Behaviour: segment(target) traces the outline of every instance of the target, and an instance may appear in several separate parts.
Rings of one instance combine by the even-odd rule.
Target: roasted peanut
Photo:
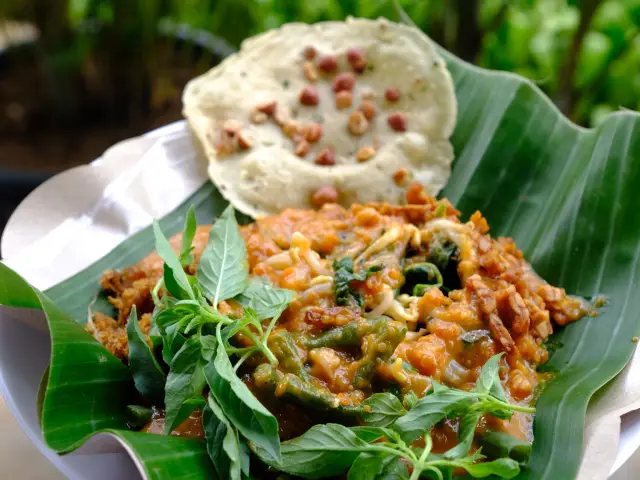
[[[409,171],[405,168],[400,168],[393,173],[393,179],[395,184],[399,186],[403,186],[407,184],[407,183],[410,179],[411,176]]]
[[[355,75],[350,72],[345,72],[338,74],[335,78],[333,82],[333,91],[338,92],[346,90],[352,90],[355,84],[356,80]]]
[[[370,101],[363,101],[359,108],[360,111],[362,111],[366,119],[369,121],[373,119],[376,113],[376,110],[374,104]]]
[[[315,159],[315,163],[318,165],[327,166],[332,166],[336,164],[335,153],[331,148],[328,147],[319,152]]]
[[[406,115],[401,112],[394,112],[389,115],[387,119],[388,124],[393,130],[398,132],[402,132],[406,131],[407,127],[406,122],[407,124]]]
[[[368,122],[364,115],[361,111],[353,111],[350,115],[348,121],[348,129],[351,134],[355,136],[359,136],[363,135],[366,131],[368,127]]]
[[[342,109],[349,108],[352,104],[352,95],[350,91],[345,90],[337,92],[335,99],[336,109]]]
[[[325,73],[334,73],[337,69],[337,56],[329,54],[327,55],[322,55],[317,61],[317,65],[320,70]]]
[[[315,82],[318,78],[318,74],[316,68],[312,62],[308,61],[303,64],[303,72],[306,79],[311,82]]]
[[[319,104],[319,98],[317,90],[313,86],[309,85],[302,89],[299,95],[299,100],[301,104],[309,106],[314,106]]]
[[[293,138],[298,132],[298,127],[295,121],[288,121],[283,124],[282,129],[283,133],[288,137]]]
[[[315,47],[311,46],[307,46],[304,50],[303,53],[305,59],[310,60],[311,60],[316,57],[317,53],[317,51]]]
[[[358,162],[364,162],[370,160],[375,154],[376,153],[374,148],[370,147],[363,147],[359,148],[355,155]]]
[[[365,52],[359,48],[349,48],[347,51],[347,60],[355,72],[362,73],[366,69],[367,65],[367,61]]]
[[[276,123],[282,127],[287,123],[291,121],[291,113],[290,109],[286,106],[278,106],[275,110],[273,117]]]
[[[240,131],[237,136],[238,144],[239,147],[244,150],[250,149],[253,145],[253,141],[251,139],[247,134]]]
[[[339,196],[338,192],[335,187],[328,185],[319,188],[312,194],[311,198],[311,202],[314,207],[319,208],[328,203],[337,203]]]
[[[297,144],[295,148],[295,154],[300,157],[304,157],[309,151],[311,147],[311,146],[306,140],[302,139]]]
[[[385,89],[385,97],[386,101],[390,103],[394,103],[398,101],[400,98],[400,93],[398,89],[394,87],[389,87]]]
[[[272,115],[274,114],[276,110],[277,102],[275,101],[267,101],[269,102],[264,102],[256,106],[257,110],[264,113],[268,115]]]
[[[321,137],[323,133],[323,130],[321,125],[317,123],[310,123],[305,133],[305,138],[308,142],[312,143],[316,143]]]

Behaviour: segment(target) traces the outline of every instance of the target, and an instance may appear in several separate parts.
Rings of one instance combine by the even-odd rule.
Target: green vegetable
[[[450,290],[457,289],[461,287],[460,281],[457,272],[457,266],[459,254],[459,250],[456,244],[441,235],[435,235],[428,247],[428,255],[427,260],[437,268],[440,278],[434,271],[429,278],[434,279],[426,282],[428,283],[434,282],[435,284],[440,283],[442,290],[446,293]]]
[[[166,375],[158,363],[141,330],[138,321],[135,304],[134,304],[127,322],[127,332],[129,352],[128,355],[129,366],[133,377],[136,388],[141,395],[157,405],[163,404]]]
[[[295,292],[285,289],[274,287],[269,279],[252,278],[246,290],[239,295],[236,299],[244,306],[253,308],[255,310],[259,320],[270,318],[277,318],[291,302],[295,296]]]
[[[444,479],[443,472],[455,468],[462,468],[475,478],[481,478],[492,475],[507,479],[512,478],[520,472],[519,464],[512,459],[504,458],[492,462],[476,463],[486,457],[477,452],[471,456],[449,459],[431,453],[432,441],[430,436],[426,435],[424,448],[411,447],[393,431],[388,429],[378,429],[375,443],[362,439],[350,428],[337,424],[315,425],[303,435],[291,441],[283,442],[281,447],[282,457],[280,462],[276,463],[268,461],[259,447],[251,446],[258,455],[273,467],[290,474],[307,478],[325,478],[339,475],[351,467],[347,478],[375,479],[379,473],[388,470],[384,478],[406,478],[417,480],[423,474],[434,474],[437,479]],[[389,457],[395,457],[411,464],[414,469],[410,477],[395,463],[389,468]],[[375,429],[371,427],[368,432],[372,433]],[[384,442],[376,441],[382,437]]]
[[[200,259],[197,276],[200,285],[207,298],[211,300],[215,309],[219,302],[240,294],[246,289],[249,277],[248,272],[248,265],[244,241],[239,231],[233,208],[229,206],[211,228],[209,239]]]
[[[210,389],[210,394],[220,406],[231,424],[247,439],[260,447],[270,458],[278,459],[280,455],[280,447],[278,433],[278,423],[274,416],[258,401],[248,388],[237,376],[222,343],[220,341],[215,359],[206,366],[204,373]]]
[[[335,291],[336,303],[341,306],[352,304],[362,307],[364,300],[361,293],[351,288],[350,283],[353,281],[364,281],[372,274],[382,270],[382,266],[376,265],[369,268],[367,270],[354,273],[353,261],[350,257],[346,257],[338,261],[334,261],[333,267],[335,272]]]
[[[372,319],[367,319],[355,320],[343,326],[334,328],[318,335],[311,337],[304,336],[301,340],[308,349],[324,347],[334,348],[339,347],[348,347],[359,346],[365,336],[373,334],[380,335],[387,329],[390,321],[387,317],[379,317]]]
[[[170,370],[165,387],[165,404],[166,408],[165,429],[165,435],[169,434],[177,425],[183,421],[196,409],[204,405],[204,400],[201,395],[205,384],[203,368],[204,362],[201,353],[201,345],[198,337],[189,337],[170,364]]]
[[[127,422],[129,427],[133,430],[140,430],[144,427],[151,421],[153,414],[153,410],[149,408],[138,405],[130,405],[126,407]]]
[[[219,479],[226,479],[239,480],[241,477],[241,458],[240,440],[236,431],[228,422],[222,408],[216,402],[212,395],[210,395],[203,411],[203,426],[207,443],[207,450],[215,468]]]
[[[524,465],[528,461],[531,451],[531,444],[501,432],[497,432],[488,430],[479,436],[479,443],[483,452],[488,458],[495,459],[508,457]]]
[[[184,226],[180,252],[178,257],[181,265],[185,267],[191,265],[194,260],[193,255],[190,255],[194,248],[192,245],[197,228],[197,220],[195,210],[195,206],[192,205],[189,209],[185,217],[185,222]]]
[[[409,292],[414,296],[423,296],[429,288],[440,288],[443,283],[443,279],[438,267],[431,263],[425,262],[410,265],[404,268],[403,273],[405,277],[405,283],[403,289]]]
[[[406,411],[399,399],[395,396],[389,393],[377,393],[366,399],[360,406],[361,415],[366,424],[376,427],[386,427],[392,424],[400,417],[404,415]]]
[[[303,373],[296,374],[292,373],[283,373],[273,366],[266,364],[262,364],[254,371],[253,376],[257,384],[273,393],[278,389],[279,394],[302,405],[319,410],[324,410],[343,415],[355,416],[360,413],[360,409],[355,407],[347,406],[342,405],[338,396],[330,391],[317,380]]]

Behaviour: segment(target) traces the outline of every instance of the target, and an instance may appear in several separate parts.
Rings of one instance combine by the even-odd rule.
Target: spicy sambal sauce
[[[315,423],[338,420],[373,393],[387,391],[424,395],[434,380],[458,389],[471,389],[485,361],[503,351],[499,377],[510,402],[531,404],[541,378],[535,369],[549,358],[543,342],[553,331],[553,325],[565,325],[588,313],[585,303],[538,277],[510,238],[491,239],[486,221],[478,211],[464,224],[449,201],[429,197],[416,185],[408,189],[408,205],[368,204],[345,208],[331,203],[316,211],[287,209],[277,216],[259,219],[241,229],[246,245],[251,276],[267,277],[275,284],[298,294],[279,319],[267,343],[279,362],[276,368],[256,357],[244,367],[243,379],[279,420],[283,439],[298,435]],[[105,271],[101,285],[118,311],[117,319],[98,313],[88,329],[113,353],[126,361],[127,353],[126,320],[133,305],[139,309],[142,332],[148,333],[153,305],[149,293],[162,273],[162,260],[154,253],[123,271]],[[531,440],[531,415],[517,413],[508,421],[486,416],[478,427],[500,430],[524,440]],[[435,451],[445,451],[456,443],[457,421],[449,420],[432,432]],[[193,272],[207,240],[209,227],[199,226],[194,242],[195,263],[187,269]],[[229,300],[218,307],[226,313],[240,306]],[[179,236],[170,241],[177,251],[181,242]],[[235,338],[239,345],[248,340]]]

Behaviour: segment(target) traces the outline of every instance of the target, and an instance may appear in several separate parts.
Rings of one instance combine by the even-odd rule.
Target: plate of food
[[[442,50],[416,28],[386,20],[349,19],[344,22],[287,25],[244,41],[241,50],[186,87],[183,98],[186,121],[146,137],[144,154],[129,165],[113,157],[60,178],[33,195],[51,198],[68,185],[67,198],[83,198],[61,222],[0,265],[0,386],[13,413],[40,449],[70,478],[407,478],[606,478],[616,455],[621,414],[636,407],[640,395],[629,369],[638,335],[640,224],[634,187],[640,179],[640,116],[629,112],[612,115],[596,130],[584,130],[566,120],[534,85],[517,76],[477,69]],[[599,471],[582,440],[599,443],[591,428],[601,419],[614,419],[614,440],[593,447],[611,457]]]

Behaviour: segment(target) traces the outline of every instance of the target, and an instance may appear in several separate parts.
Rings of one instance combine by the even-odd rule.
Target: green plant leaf
[[[442,387],[420,399],[410,411],[405,415],[401,417],[394,423],[393,427],[402,437],[407,442],[411,442],[432,428],[440,421],[454,412],[464,409],[474,402],[473,394],[459,390]]]
[[[275,462],[266,457],[262,449],[256,445],[251,444],[252,448],[260,457],[265,462],[287,473],[308,478],[320,478],[334,476],[346,471],[360,454],[369,448],[369,443],[359,437],[347,427],[339,424],[315,425],[301,436],[281,444],[281,462]]]
[[[193,264],[193,256],[190,254],[193,249],[192,243],[197,229],[197,219],[195,211],[195,206],[191,206],[188,211],[185,218],[185,224],[183,230],[183,235],[181,241],[181,247],[179,255],[180,262],[183,266],[187,266]]]
[[[187,339],[181,349],[177,352],[170,365],[170,371],[166,381],[165,390],[165,435],[167,435],[196,409],[204,404],[204,400],[201,395],[205,384],[203,368],[204,363],[201,353],[201,343],[197,335]]]
[[[296,294],[291,290],[275,287],[270,280],[261,278],[255,278],[250,281],[246,290],[236,298],[243,306],[253,308],[259,320],[270,318],[278,317],[293,299]]]
[[[377,453],[361,453],[355,460],[350,468],[347,476],[347,480],[375,480],[382,472],[385,458],[383,454]]]
[[[207,443],[207,450],[220,480],[225,480],[229,478],[235,480],[241,477],[241,453],[239,441],[237,433],[229,423],[226,418],[222,410],[213,397],[210,394],[203,411],[203,425],[205,432]]]
[[[274,416],[259,402],[248,388],[237,376],[230,362],[223,344],[219,343],[217,347],[217,353],[215,359],[207,364],[204,370],[206,380],[211,390],[211,394],[224,411],[231,424],[245,437],[264,451],[268,456],[276,461],[280,458],[280,442],[278,434],[278,423]]]
[[[240,294],[245,290],[249,277],[245,243],[239,231],[233,208],[229,206],[211,228],[207,245],[202,254],[198,268],[197,275],[198,280],[205,294],[215,307],[217,303]]]
[[[463,468],[474,478],[485,478],[491,476],[496,475],[500,478],[509,479],[513,478],[520,473],[520,467],[517,461],[507,458],[500,459],[488,462],[481,462],[475,463],[458,461],[457,464]]]
[[[479,438],[479,443],[482,449],[482,453],[488,458],[493,459],[503,458],[507,457],[515,460],[522,464],[526,463],[531,452],[531,445],[527,442],[523,441],[505,433],[488,430],[483,433]]]
[[[361,405],[361,415],[366,424],[375,427],[386,427],[390,425],[400,417],[406,413],[406,411],[399,399],[395,396],[389,393],[379,393],[371,396],[364,401]]]
[[[182,298],[182,292],[186,292],[193,299],[193,291],[190,283],[181,263],[167,239],[162,232],[158,223],[154,221],[153,227],[155,238],[155,246],[159,256],[161,257],[165,264],[164,271],[165,285],[173,296],[177,298]]]
[[[458,458],[466,456],[470,450],[473,442],[476,426],[482,415],[482,412],[470,411],[465,413],[460,417],[460,421],[457,434],[458,445],[450,449],[445,453],[445,457],[450,458]]]
[[[166,375],[158,363],[141,330],[139,325],[135,304],[127,321],[127,332],[129,352],[128,357],[130,370],[132,374],[135,386],[139,393],[144,397],[152,401],[157,405],[162,405],[164,397],[164,389],[166,381]]]
[[[494,383],[501,383],[498,375],[499,371],[499,361],[503,354],[500,354],[494,355],[486,361],[482,367],[478,378],[473,389],[474,392],[483,393],[487,393],[494,389]],[[504,391],[503,393],[500,395],[504,395]]]

